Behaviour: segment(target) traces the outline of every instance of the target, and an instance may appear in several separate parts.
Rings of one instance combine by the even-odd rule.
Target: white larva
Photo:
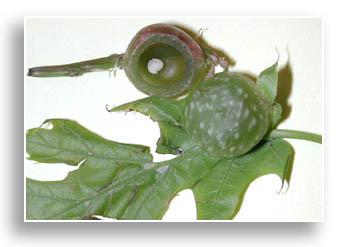
[[[164,62],[162,60],[155,58],[153,58],[149,60],[147,65],[148,71],[152,74],[156,74],[160,72],[163,68],[164,66]]]

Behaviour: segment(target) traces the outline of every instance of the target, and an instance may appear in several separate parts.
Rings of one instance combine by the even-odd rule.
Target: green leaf
[[[79,165],[78,169],[69,173],[63,181],[38,181],[28,178],[26,184],[26,202],[27,219],[37,219],[41,220],[88,219],[97,215],[117,219],[140,220],[161,219],[170,205],[170,201],[182,190],[192,188],[196,198],[199,219],[230,219],[234,217],[240,206],[246,189],[252,180],[260,176],[270,173],[275,173],[287,180],[289,179],[293,152],[291,146],[286,142],[280,139],[272,140],[256,148],[247,154],[234,159],[221,159],[217,157],[212,157],[204,152],[193,143],[182,126],[184,104],[184,100],[180,101],[157,97],[150,97],[114,108],[112,111],[123,110],[134,110],[150,116],[153,120],[158,122],[161,132],[161,136],[157,144],[157,153],[181,153],[176,158],[161,162],[153,162],[148,147],[139,145],[125,144],[110,141],[86,129],[74,121],[61,119],[47,120],[43,126],[27,131],[26,143],[29,159],[44,163],[64,163],[70,165]]]
[[[111,142],[89,131],[74,121],[58,119],[47,121],[52,125],[52,129],[40,128],[31,129],[27,133],[27,151],[31,159],[41,162],[64,163],[73,165],[77,162],[82,162],[79,168],[71,173],[62,181],[39,181],[27,179],[26,184],[27,202],[26,206],[27,214],[27,219],[51,219],[55,220],[68,219],[85,219],[97,215],[119,219],[161,219],[168,207],[171,200],[182,189],[191,188],[198,180],[202,178],[218,159],[207,156],[196,147],[192,148],[177,158],[167,161],[157,163],[152,162],[148,147]]]
[[[80,168],[70,173],[66,179],[62,181],[43,182],[27,179],[27,219],[79,219],[97,213],[101,213],[113,217],[117,217],[120,215],[113,214],[103,205],[107,203],[109,196],[104,197],[103,195],[113,195],[116,199],[121,192],[126,195],[123,199],[128,201],[128,196],[132,197],[135,186],[140,187],[149,182],[154,181],[154,172],[148,171],[144,174],[138,174],[143,168],[144,164],[152,161],[152,157],[149,152],[149,148],[144,146],[118,143],[107,140],[86,129],[77,123],[70,120],[55,119],[45,122],[53,127],[47,129],[42,127],[29,130],[27,133],[26,144],[29,159],[40,162],[53,163],[63,163],[71,165],[76,165],[81,163]],[[123,180],[123,186],[120,185]]]
[[[27,135],[26,150],[29,155],[29,159],[35,160],[40,162],[55,163],[59,163],[61,162],[70,165],[76,165],[86,158],[88,163],[89,161],[102,164],[112,163],[113,160],[116,165],[120,162],[135,163],[152,160],[152,157],[149,152],[149,147],[138,145],[128,144],[124,144],[107,140],[83,127],[76,122],[71,120],[61,119],[51,119],[44,122],[41,127],[28,130]]]
[[[71,174],[63,181],[38,181],[30,179],[26,179],[26,211],[27,219],[34,220],[68,220],[85,219],[95,215],[99,215],[107,217],[119,219],[128,205],[134,198],[137,193],[155,181],[155,176],[154,171],[141,171],[133,166],[114,173],[115,177],[111,177],[109,181],[105,181],[104,186],[98,189],[94,189],[94,187],[86,185],[84,181],[73,182],[73,175],[79,178],[88,179],[88,173],[80,168],[75,172]],[[110,171],[101,168],[101,171]]]
[[[271,114],[271,127],[274,128],[279,124],[282,114],[282,108],[280,104],[276,102],[274,102]]]
[[[276,97],[277,93],[278,73],[278,60],[276,63],[271,66],[260,73],[257,80],[257,85],[260,90],[269,102],[273,103]]]
[[[292,146],[287,142],[280,139],[264,143],[257,147],[246,155],[231,159],[225,159],[218,163],[193,189],[197,205],[197,209],[198,219],[203,220],[230,220],[236,215],[242,203],[245,192],[252,181],[261,176],[269,174],[276,174],[284,181],[290,180],[290,175],[294,152]]]
[[[109,110],[110,112],[125,111],[137,111],[141,113],[150,117],[153,121],[162,122],[169,122],[178,125],[182,123],[183,112],[184,108],[185,101],[180,99],[180,101],[168,98],[157,96],[152,96],[145,98],[124,104],[113,108]]]
[[[115,107],[109,110],[110,112],[123,111],[136,111],[148,116],[154,121],[158,122],[160,130],[160,137],[157,143],[157,147],[156,152],[162,154],[177,154],[184,152],[188,150],[194,145],[191,139],[186,132],[182,127],[183,115],[184,108],[186,101],[184,100],[179,100],[171,99],[163,97],[155,96],[149,97]]]
[[[181,156],[171,160],[163,162],[161,162],[162,170],[160,169],[157,175],[156,182],[143,191],[144,192],[132,201],[121,218],[123,219],[161,219],[167,210],[170,204],[170,202],[177,194],[180,190],[192,188],[209,170],[212,167],[218,162],[218,158],[213,158],[205,154],[198,148],[193,148]]]
[[[160,132],[160,137],[157,142],[157,145],[156,152],[162,154],[180,154],[188,150],[194,146],[195,145],[184,129],[180,126],[174,125],[170,123],[166,122],[159,122]]]

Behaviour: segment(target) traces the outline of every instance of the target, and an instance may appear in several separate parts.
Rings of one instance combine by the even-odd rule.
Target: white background
[[[170,246],[179,244],[200,246],[210,244],[217,246],[229,245],[234,246],[286,246],[337,246],[338,242],[336,237],[338,200],[336,194],[337,183],[336,174],[338,173],[335,156],[337,132],[337,116],[335,108],[337,104],[336,59],[338,38],[336,24],[337,18],[334,4],[323,1],[282,1],[278,2],[264,1],[239,1],[228,3],[224,1],[222,4],[212,1],[196,3],[192,6],[189,2],[173,1],[169,4],[160,4],[156,1],[132,3],[126,0],[117,4],[111,1],[96,1],[89,4],[59,0],[54,2],[44,1],[17,1],[13,0],[4,4],[0,10],[0,29],[2,33],[0,41],[2,58],[0,62],[2,70],[1,111],[3,118],[1,122],[1,152],[2,158],[1,189],[2,201],[0,205],[2,214],[0,237],[2,244],[14,246],[65,246],[77,244],[84,246],[91,246],[95,244],[106,244],[125,245],[132,244],[152,246]],[[147,224],[143,223],[135,224],[42,224],[23,223],[23,183],[22,154],[24,150],[23,135],[23,74],[19,71],[23,71],[23,15],[68,15],[76,15],[199,15],[295,15],[324,16],[325,50],[325,98],[325,168],[325,223],[300,223],[228,224],[209,224],[205,223],[195,224]]]
[[[66,63],[108,55],[112,53],[123,53],[132,38],[138,30],[147,25],[160,22],[178,23],[197,32],[199,28],[207,28],[203,35],[209,43],[225,51],[237,62],[231,70],[242,71],[255,75],[275,62],[277,58],[276,48],[280,54],[281,83],[285,91],[290,91],[288,101],[291,108],[291,115],[279,127],[321,133],[322,115],[322,49],[321,20],[304,18],[207,18],[160,17],[158,18],[95,18],[85,19],[81,18],[65,19],[28,18],[26,22],[26,68],[40,65]],[[91,130],[110,139],[121,142],[142,144],[150,146],[156,161],[173,157],[169,155],[163,156],[155,153],[159,131],[157,125],[148,118],[136,113],[108,113],[105,109],[106,104],[113,106],[141,98],[147,97],[134,88],[123,71],[118,71],[116,78],[108,72],[87,74],[81,77],[71,78],[40,78],[26,77],[25,129],[37,127],[46,119],[55,118],[65,118],[74,119]],[[286,193],[278,193],[282,184],[276,175],[269,175],[257,180],[250,186],[242,208],[234,220],[245,221],[322,221],[322,196],[323,188],[322,179],[323,169],[321,145],[300,141],[290,141],[294,146],[296,153],[293,172],[289,189]],[[172,205],[164,219],[174,221],[195,220],[196,212],[192,192],[188,189],[175,198]],[[63,179],[72,167],[57,164],[40,166],[33,161],[26,161],[26,176],[42,180],[52,180]]]

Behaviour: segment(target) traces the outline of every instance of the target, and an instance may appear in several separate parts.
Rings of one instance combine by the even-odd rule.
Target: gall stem
[[[100,71],[110,71],[116,68],[121,68],[121,62],[123,54],[112,54],[112,55],[105,57],[89,60],[73,63],[61,65],[46,66],[36,67],[30,68],[28,72],[28,76],[37,77],[66,77],[79,76],[85,73]]]

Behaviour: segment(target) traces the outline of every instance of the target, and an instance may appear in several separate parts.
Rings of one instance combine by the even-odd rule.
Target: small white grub
[[[235,151],[236,148],[234,147],[232,147],[229,149],[231,153],[232,152]]]
[[[239,138],[239,133],[238,132],[236,133],[235,134],[234,136],[236,140],[237,139]]]
[[[162,70],[164,66],[164,62],[162,60],[155,58],[153,58],[149,60],[147,65],[148,71],[152,74],[156,74]]]
[[[202,130],[205,126],[203,122],[202,121],[199,125]]]
[[[239,94],[240,96],[243,92],[243,89],[242,88],[238,88],[237,91]]]

